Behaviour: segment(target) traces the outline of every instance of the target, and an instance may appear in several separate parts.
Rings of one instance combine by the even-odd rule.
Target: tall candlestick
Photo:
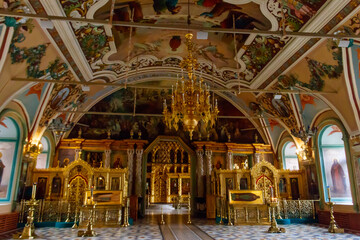
[[[274,197],[274,193],[273,188],[274,187],[270,186],[270,191],[271,199],[275,198]]]
[[[330,203],[331,196],[330,193],[330,186],[327,186],[327,195]]]
[[[35,199],[36,194],[36,190],[37,184],[36,182],[33,183],[32,194],[32,199]]]
[[[91,198],[93,198],[93,194],[94,186],[91,186]]]

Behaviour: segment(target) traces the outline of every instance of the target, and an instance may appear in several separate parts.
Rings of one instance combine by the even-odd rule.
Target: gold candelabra
[[[228,204],[228,224],[226,225],[230,226],[234,226],[233,225],[231,218],[231,213],[230,204]]]
[[[67,222],[71,222],[70,221],[71,207],[70,202],[68,202],[67,213],[67,217],[65,221],[65,222],[69,223]]]
[[[330,209],[330,222],[328,230],[331,233],[344,233],[344,229],[343,228],[339,228],[335,220],[334,214],[334,210],[333,206],[336,204],[333,202],[331,202],[330,189],[329,185],[327,188],[327,190],[329,202],[325,204],[329,205]]]
[[[160,225],[165,225],[165,223],[163,213],[163,208],[161,205],[161,216]]]
[[[91,198],[91,204],[89,206],[91,207],[90,214],[87,226],[86,231],[82,230],[78,231],[78,237],[93,237],[97,235],[95,231],[93,229],[93,225],[95,212],[96,202],[93,201],[93,198]]]
[[[77,203],[75,207],[75,212],[74,223],[72,227],[72,229],[77,229],[78,227],[78,210]]]
[[[203,80],[201,76],[196,77],[195,72],[199,67],[197,59],[193,57],[193,44],[191,40],[194,34],[189,33],[185,35],[188,54],[181,62],[180,65],[181,69],[187,71],[188,78],[186,80],[182,74],[181,86],[178,86],[178,82],[176,83],[175,90],[173,86],[172,88],[171,111],[168,111],[166,100],[164,100],[163,113],[165,117],[165,121],[167,126],[176,130],[178,130],[179,122],[182,122],[185,131],[189,131],[190,140],[192,140],[193,133],[199,121],[201,121],[206,125],[214,126],[216,120],[219,112],[216,99],[214,104],[210,104],[210,86],[203,84]]]
[[[220,219],[219,223],[220,225],[223,224],[222,217],[223,219],[223,205],[222,207],[223,203],[223,200],[221,196],[220,198]]]
[[[37,236],[35,233],[34,220],[34,216],[35,206],[38,205],[39,202],[40,201],[35,199],[36,189],[36,183],[33,184],[32,193],[32,198],[28,201],[26,203],[27,206],[29,206],[28,214],[27,218],[27,222],[21,234],[19,236],[19,234],[14,236],[15,239],[33,239],[37,237]]]
[[[191,196],[189,192],[188,203],[188,219],[187,224],[192,224],[191,217]]]
[[[268,230],[268,233],[284,233],[286,232],[285,228],[279,228],[276,221],[275,212],[275,208],[277,207],[278,203],[277,204],[277,199],[272,197],[271,200],[271,202],[269,204],[271,215],[271,225]]]
[[[126,227],[130,226],[129,222],[128,221],[129,215],[129,211],[128,209],[130,204],[129,203],[130,199],[127,198],[125,199],[126,201],[124,212],[124,221],[122,225],[122,227]]]

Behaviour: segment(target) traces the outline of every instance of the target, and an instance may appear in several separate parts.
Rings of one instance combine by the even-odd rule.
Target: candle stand
[[[330,201],[332,199],[329,199],[329,202],[326,204],[329,205],[330,209],[330,224],[328,230],[331,233],[344,233],[344,229],[343,228],[339,228],[335,220],[334,213],[334,208],[333,210],[334,203]]]
[[[277,201],[271,201],[269,204],[270,209],[271,213],[271,225],[269,229],[268,228],[268,233],[284,233],[286,232],[285,228],[279,228],[276,221],[275,214],[275,209],[277,206]]]
[[[192,224],[191,217],[191,199],[190,201],[191,198],[189,193],[188,202],[188,219],[187,224]]]
[[[124,212],[124,216],[123,225],[122,223],[121,227],[126,227],[130,226],[128,219],[129,221],[129,214],[130,200],[129,198],[125,198],[126,203],[125,206]]]
[[[81,230],[79,231],[78,232],[78,237],[93,237],[97,235],[95,231],[93,229],[93,225],[95,210],[96,202],[93,202],[93,200],[91,205],[88,205],[92,208],[91,209],[89,218],[86,231]]]
[[[33,184],[32,193],[32,198],[28,201],[26,203],[27,206],[29,206],[29,209],[27,218],[27,222],[21,234],[15,235],[12,237],[15,239],[34,239],[38,236],[35,233],[34,220],[34,216],[35,206],[38,205],[39,202],[40,201],[35,199],[36,189],[36,183]]]
[[[161,205],[161,216],[160,225],[165,225],[165,223],[163,213],[163,208]]]

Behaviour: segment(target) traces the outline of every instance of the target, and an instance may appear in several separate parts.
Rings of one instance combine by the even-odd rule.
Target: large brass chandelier
[[[203,84],[203,80],[201,76],[196,77],[195,72],[199,67],[197,59],[193,57],[193,44],[191,40],[194,34],[189,33],[185,35],[188,54],[181,62],[180,65],[182,72],[187,70],[187,75],[186,79],[182,74],[180,87],[177,81],[175,88],[172,86],[171,111],[168,110],[166,99],[164,101],[164,108],[163,113],[165,117],[165,122],[168,127],[178,130],[180,121],[182,123],[185,131],[189,131],[190,140],[192,140],[193,133],[200,120],[207,126],[213,127],[217,118],[219,111],[217,105],[217,101],[215,98],[215,103],[211,104],[210,99],[210,86]]]

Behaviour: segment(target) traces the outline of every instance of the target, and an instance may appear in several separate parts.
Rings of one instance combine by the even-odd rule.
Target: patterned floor
[[[204,223],[204,221],[195,221],[196,225],[203,231],[205,232],[213,238],[217,240],[233,240],[237,239],[246,240],[272,240],[291,239],[314,240],[331,240],[335,239],[344,240],[360,240],[360,233],[354,233],[334,234],[328,233],[327,228],[314,225],[302,224],[282,225],[279,227],[285,227],[287,233],[266,233],[269,226],[259,225],[253,226],[249,225],[235,226],[213,225],[213,224]]]
[[[166,225],[159,226],[160,217],[157,209],[151,209],[145,219],[137,220],[136,225],[125,228],[94,228],[99,236],[91,238],[81,238],[77,237],[78,230],[53,228],[37,228],[36,232],[40,239],[48,239],[52,240],[63,239],[69,240],[72,239],[113,240],[117,239],[124,240],[129,239],[133,240],[140,239],[149,239],[158,240],[162,239],[169,240],[208,240],[212,239],[221,240],[275,240],[280,239],[325,240],[335,239],[344,240],[351,240],[353,239],[360,240],[360,233],[331,234],[327,232],[327,228],[316,225],[296,224],[281,226],[286,228],[286,233],[271,234],[266,232],[269,226],[259,225],[252,226],[250,225],[234,226],[216,225],[213,220],[198,219],[192,220],[194,225],[184,225],[187,220],[187,215],[179,215],[183,211],[175,212],[172,209],[163,207],[165,213],[164,218]],[[0,239],[11,239],[14,233],[0,234]]]
[[[268,226],[231,226],[215,225],[206,221],[201,220],[195,221],[196,226],[190,227],[195,233],[197,227],[214,239],[219,240],[233,240],[237,239],[242,240],[274,240],[291,239],[314,240],[330,240],[334,239],[345,240],[360,240],[360,233],[354,234],[347,233],[343,234],[332,234],[328,233],[326,228],[313,225],[305,225],[295,224],[286,226],[286,233],[274,234],[267,233]],[[158,225],[151,222],[142,221],[142,223],[126,228],[101,228],[95,229],[98,234],[98,237],[88,238],[81,238],[77,237],[77,230],[53,228],[40,228],[35,231],[39,235],[40,239],[48,239],[52,240],[59,239],[64,239],[68,240],[73,239],[112,240],[119,239],[123,240],[128,239],[134,240],[139,239],[152,239],[156,240],[161,239],[170,240],[175,239],[180,240],[184,239],[189,240],[207,239],[198,235],[193,238],[186,234],[177,232],[174,223],[171,223],[170,229],[174,231],[175,237],[171,237],[165,233],[163,238]],[[12,239],[12,234],[7,234],[5,235],[0,235],[0,239]],[[183,230],[187,228],[179,223],[178,228]]]
[[[175,208],[171,205],[167,204],[152,204],[145,210],[145,214],[148,215],[157,215],[161,214],[161,207],[164,215],[181,215],[186,214],[188,213],[188,209],[184,207],[181,207],[181,209],[173,209]]]

